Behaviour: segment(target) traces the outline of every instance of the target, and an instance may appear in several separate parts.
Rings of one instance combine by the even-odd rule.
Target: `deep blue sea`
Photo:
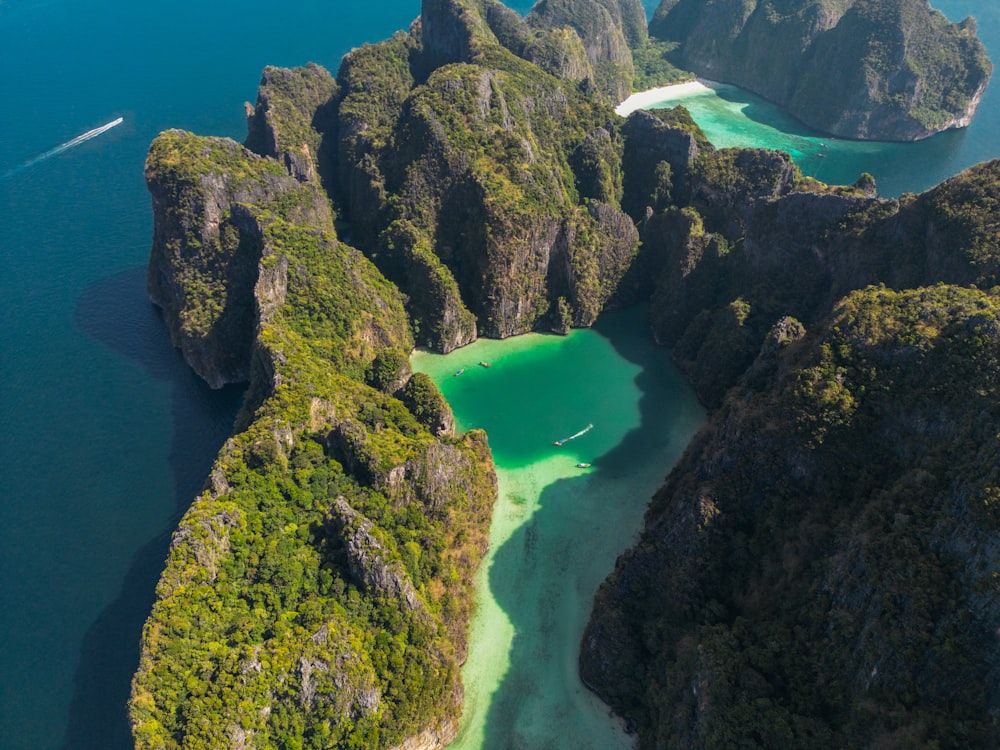
[[[124,710],[141,632],[173,527],[200,486],[241,399],[237,388],[212,393],[192,375],[169,345],[165,331],[146,298],[144,278],[153,222],[141,171],[148,143],[162,129],[177,127],[208,135],[245,136],[242,102],[254,99],[261,68],[267,64],[293,66],[315,60],[334,71],[344,51],[407,26],[419,11],[419,0],[350,3],[339,0],[288,0],[282,3],[177,0],[165,6],[109,0],[0,0],[0,477],[4,491],[0,501],[0,750],[123,750],[130,746]],[[867,146],[851,177],[864,167],[900,190],[921,190],[947,174],[1000,154],[1000,97],[992,87],[970,129],[911,146]],[[1000,59],[1000,10],[990,2],[951,0],[938,4],[954,20],[974,13],[988,48]],[[120,116],[123,123],[85,142],[37,159]],[[755,116],[774,118],[762,103]]]

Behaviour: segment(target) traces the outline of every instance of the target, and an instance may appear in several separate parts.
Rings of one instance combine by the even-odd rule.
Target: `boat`
[[[581,462],[576,464],[576,468],[589,468],[593,465],[590,463],[585,463]]]
[[[457,377],[463,374],[465,370],[465,368],[461,368],[463,369],[460,369],[454,373],[454,376]]]
[[[491,367],[491,363],[483,361],[481,361],[477,364],[485,368],[489,368]]]

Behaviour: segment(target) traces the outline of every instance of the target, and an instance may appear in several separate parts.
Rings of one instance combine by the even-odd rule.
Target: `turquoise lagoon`
[[[577,673],[579,644],[597,586],[640,529],[645,506],[704,419],[704,411],[664,350],[656,347],[647,336],[643,309],[604,316],[593,329],[573,331],[568,337],[532,333],[504,341],[482,340],[446,356],[418,353],[412,358],[414,368],[430,374],[454,408],[459,429],[485,428],[497,467],[499,490],[490,536],[491,549],[479,575],[477,607],[470,636],[470,655],[463,671],[467,705],[456,748],[570,748],[602,750],[631,747],[631,742],[602,704],[582,686]],[[587,431],[557,446],[554,442]]]

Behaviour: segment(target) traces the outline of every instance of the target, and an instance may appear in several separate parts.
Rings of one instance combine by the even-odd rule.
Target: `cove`
[[[805,174],[831,184],[852,184],[863,171],[872,174],[876,179],[880,196],[897,198],[901,193],[923,191],[976,164],[997,157],[997,145],[1000,141],[1000,93],[995,80],[989,84],[970,127],[944,132],[915,143],[862,142],[838,139],[807,128],[771,102],[733,85],[710,83],[710,90],[684,94],[668,94],[651,108],[684,105],[715,147],[752,147],[776,149],[788,152]],[[932,5],[943,12],[950,21],[960,21],[971,14],[978,20],[978,34],[995,65],[1000,51],[1000,6],[980,0],[933,0]]]
[[[966,134],[961,131],[948,131],[916,143],[896,143],[842,140],[811,130],[794,119],[781,108],[750,92],[732,85],[710,82],[708,90],[676,95],[669,94],[649,108],[685,106],[716,148],[743,147],[764,148],[786,151],[805,174],[831,184],[852,184],[863,171],[876,177],[880,194],[886,197],[897,196],[905,191],[921,191],[982,160],[962,147]]]
[[[636,539],[646,505],[705,418],[705,412],[665,350],[652,344],[642,308],[602,316],[593,329],[574,330],[567,336],[528,334],[501,341],[483,339],[446,356],[417,352],[412,357],[413,368],[431,375],[453,408],[458,430],[485,428],[496,464],[499,490],[490,532],[490,551],[477,576],[477,610],[471,627],[469,657],[463,669],[466,702],[459,736],[451,748],[628,748],[633,744],[602,703],[580,683],[577,667],[579,644],[597,586],[612,569],[617,556]],[[552,444],[591,425],[593,429],[559,447]]]

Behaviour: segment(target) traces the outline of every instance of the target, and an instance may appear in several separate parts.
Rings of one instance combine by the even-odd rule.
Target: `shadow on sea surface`
[[[216,454],[229,435],[242,399],[243,386],[230,386],[214,392],[190,370],[178,351],[172,347],[163,322],[145,294],[145,266],[130,269],[90,285],[82,293],[75,312],[75,323],[82,332],[113,350],[141,364],[152,378],[170,384],[173,437],[169,458],[174,480],[176,510],[167,528],[136,551],[117,598],[104,609],[85,634],[75,677],[68,725],[63,745],[66,750],[129,750],[133,747],[126,712],[131,678],[138,664],[141,629],[154,600],[154,588],[164,564],[173,528],[204,483]],[[136,502],[141,502],[143,488],[136,488]]]
[[[496,550],[489,578],[490,592],[516,629],[510,652],[510,668],[492,698],[484,729],[483,749],[561,750],[566,747],[599,750],[631,747],[631,740],[618,730],[608,708],[589,695],[578,678],[579,639],[590,612],[595,589],[612,570],[616,557],[635,540],[647,503],[705,417],[691,390],[664,353],[647,339],[644,311],[635,310],[603,318],[594,328],[610,340],[620,357],[642,366],[635,381],[640,393],[638,425],[629,431],[617,446],[593,461],[594,470],[585,475],[557,480],[542,491],[535,514]]]
[[[756,94],[729,84],[724,84],[714,89],[716,95],[722,100],[733,104],[742,105],[740,109],[741,113],[754,122],[779,130],[788,135],[809,138],[821,139],[825,137],[823,133],[808,126],[798,120],[781,107]]]

